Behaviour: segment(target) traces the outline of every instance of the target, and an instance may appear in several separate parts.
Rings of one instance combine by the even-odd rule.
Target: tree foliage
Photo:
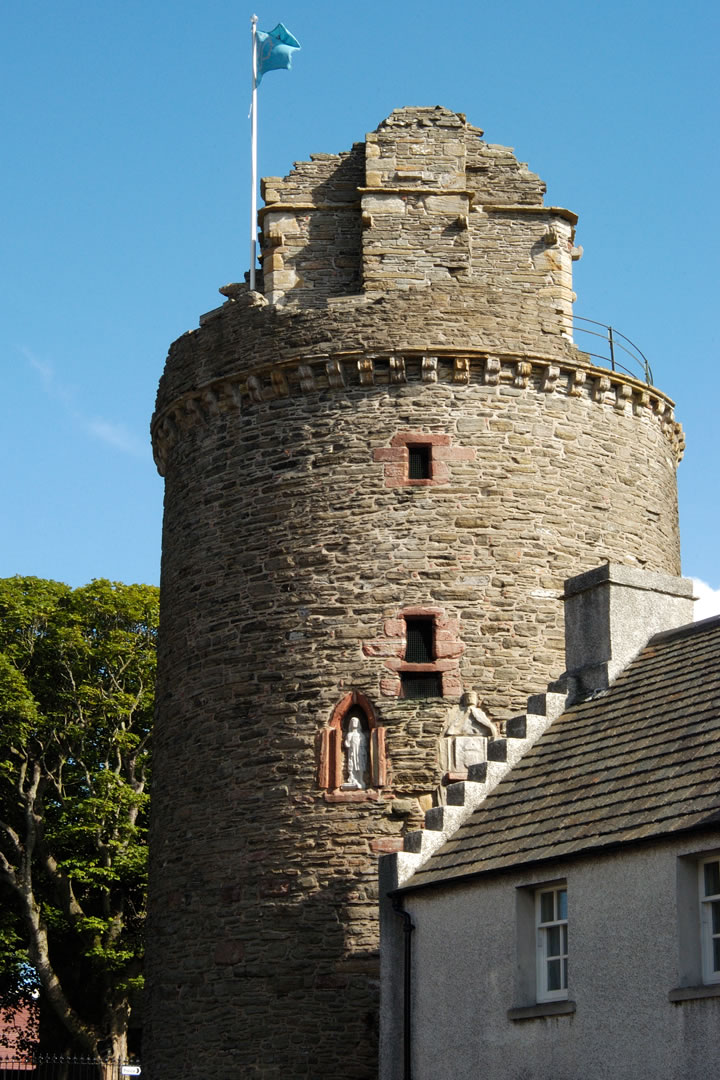
[[[128,1022],[142,984],[143,929],[146,900],[146,840],[150,746],[156,655],[158,589],[98,580],[74,590],[58,582],[17,577],[0,581],[0,949],[6,1002],[25,991],[36,975],[42,1016],[50,1009],[66,1034],[66,1047],[96,1055],[126,1056]]]

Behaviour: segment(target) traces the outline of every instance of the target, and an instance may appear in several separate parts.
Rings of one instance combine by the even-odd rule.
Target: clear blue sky
[[[249,9],[227,0],[126,0],[116,4],[86,0],[11,0],[4,6],[0,69],[5,164],[0,182],[4,225],[0,289],[5,522],[0,535],[0,575],[33,574],[81,584],[95,577],[154,583],[159,579],[162,484],[152,464],[147,430],[168,344],[221,301],[216,289],[247,270],[249,198]],[[577,241],[586,251],[576,268],[577,313],[613,324],[637,342],[652,362],[656,384],[674,399],[689,442],[680,477],[684,572],[720,588],[717,370],[720,153],[717,121],[720,9],[715,2],[510,0],[502,5],[364,0],[362,5],[287,0],[257,9],[261,30],[283,21],[303,44],[291,72],[271,72],[260,87],[260,172],[284,175],[295,160],[351,147],[397,106],[441,104],[467,114],[491,142],[509,145],[548,183],[548,202],[580,213]]]

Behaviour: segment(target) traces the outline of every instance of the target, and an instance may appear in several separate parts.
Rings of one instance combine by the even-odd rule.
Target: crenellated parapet
[[[544,183],[506,147],[485,143],[482,130],[467,123],[465,115],[437,107],[398,109],[347,153],[313,155],[310,161],[297,163],[289,176],[267,178],[263,183],[264,208],[260,212],[264,293],[270,304],[293,308],[324,308],[333,298],[361,294],[371,297],[442,286],[481,304],[483,296],[510,313],[521,307],[526,326],[541,324],[571,338],[572,260],[580,256],[573,240],[577,216],[565,208],[543,206]]]

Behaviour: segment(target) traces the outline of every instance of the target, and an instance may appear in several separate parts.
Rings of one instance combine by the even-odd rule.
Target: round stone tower
[[[429,108],[398,110],[346,154],[315,155],[284,178],[266,179],[261,217],[263,271],[257,293],[240,284],[221,289],[227,301],[171,346],[152,425],[156,460],[166,480],[159,685],[152,831],[147,1060],[151,1078],[349,1078],[376,1076],[377,987],[376,858],[401,846],[403,835],[483,751],[481,744],[563,671],[562,581],[607,560],[674,574],[680,572],[675,473],[682,437],[667,396],[636,378],[599,366],[572,343],[574,215],[543,203],[544,184],[505,148],[488,144],[462,114]]]

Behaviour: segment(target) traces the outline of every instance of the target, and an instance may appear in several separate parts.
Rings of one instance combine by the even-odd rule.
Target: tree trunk
[[[101,1080],[120,1080],[119,1073],[119,1063],[126,1063],[128,1055],[128,1040],[127,1035],[130,1010],[128,1002],[124,1001],[115,1007],[110,1017],[110,1033],[108,1037],[103,1039],[102,1043],[105,1049],[106,1059],[101,1066],[99,1074]]]

